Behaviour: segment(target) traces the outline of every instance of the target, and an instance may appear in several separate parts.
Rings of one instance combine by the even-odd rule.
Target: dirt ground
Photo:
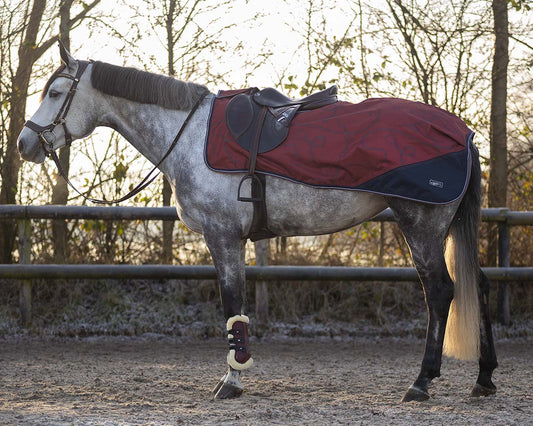
[[[0,340],[0,424],[48,425],[183,424],[419,424],[518,425],[533,424],[533,342],[529,340],[504,340],[497,342],[500,365],[493,378],[499,389],[496,396],[476,400],[468,396],[476,377],[477,363],[444,359],[441,378],[435,380],[431,388],[432,399],[424,403],[400,403],[400,399],[417,374],[424,343],[416,339],[363,338],[346,341],[311,339],[282,339],[253,342],[255,365],[244,375],[245,393],[237,400],[213,401],[209,392],[224,371],[226,350],[223,340],[181,340],[152,336],[139,338],[96,338],[61,340],[10,339]]]

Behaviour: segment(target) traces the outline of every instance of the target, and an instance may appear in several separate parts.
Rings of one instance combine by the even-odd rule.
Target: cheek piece
[[[69,147],[72,142],[72,137],[66,126],[66,118],[75,94],[81,77],[90,62],[88,61],[78,61],[78,69],[75,76],[64,73],[57,74],[56,78],[62,77],[72,80],[72,84],[66,97],[53,122],[48,125],[44,126],[37,124],[30,120],[25,123],[25,126],[36,132],[48,157],[54,155],[54,150],[64,145],[62,144],[56,144],[56,136],[54,132],[55,128],[60,125],[63,126],[65,139],[65,145]]]

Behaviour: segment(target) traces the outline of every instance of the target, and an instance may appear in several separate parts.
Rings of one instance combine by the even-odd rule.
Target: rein
[[[53,131],[58,125],[62,125],[64,130],[66,146],[70,146],[72,142],[72,137],[66,126],[66,117],[69,110],[80,79],[90,62],[86,61],[79,61],[78,69],[74,77],[68,74],[60,73],[55,78],[64,77],[73,80],[72,85],[54,121],[50,124],[46,126],[42,126],[35,123],[30,120],[25,123],[25,126],[36,132],[40,139],[47,156],[51,157],[55,164],[60,174],[74,191],[85,199],[96,204],[108,205],[117,204],[133,197],[150,185],[159,175],[160,171],[153,175],[161,164],[170,154],[178,142],[184,131],[188,123],[206,96],[204,93],[196,102],[190,111],[170,146],[164,155],[139,184],[128,193],[121,198],[109,201],[92,198],[79,191],[72,183],[63,169],[55,150],[60,147],[54,146],[56,138]],[[51,135],[50,141],[46,137],[46,135]]]

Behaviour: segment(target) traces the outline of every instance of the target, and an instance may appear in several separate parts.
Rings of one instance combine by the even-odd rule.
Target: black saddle
[[[250,153],[248,174],[244,176],[240,183],[238,191],[238,201],[261,202],[264,198],[264,191],[262,185],[254,174],[257,156],[260,153],[268,152],[281,144],[287,137],[292,120],[298,111],[313,110],[337,102],[337,86],[334,85],[327,89],[297,100],[288,97],[272,88],[266,88],[262,90],[254,88],[233,97],[226,107],[226,123],[230,133],[238,144]],[[241,196],[241,188],[244,181],[250,179],[252,183],[252,197]]]
[[[229,103],[226,109],[226,119],[227,127],[237,143],[247,151],[251,151],[253,139],[259,135],[259,144],[258,153],[263,153],[272,150],[283,142],[287,137],[291,121],[298,111],[312,110],[333,103],[337,101],[337,87],[335,85],[325,90],[297,100],[289,98],[273,88],[266,88],[260,91],[255,88],[247,92],[236,95]]]

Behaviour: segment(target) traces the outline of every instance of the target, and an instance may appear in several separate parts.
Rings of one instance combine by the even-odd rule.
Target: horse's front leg
[[[249,318],[243,313],[245,292],[245,240],[242,240],[238,232],[232,232],[225,229],[219,229],[203,233],[213,259],[219,281],[220,291],[226,323],[226,331],[228,336],[229,350],[227,358],[228,370],[213,390],[213,394],[216,399],[222,399],[238,397],[242,394],[244,388],[240,380],[241,372],[251,366],[253,362],[249,347],[248,328]]]

